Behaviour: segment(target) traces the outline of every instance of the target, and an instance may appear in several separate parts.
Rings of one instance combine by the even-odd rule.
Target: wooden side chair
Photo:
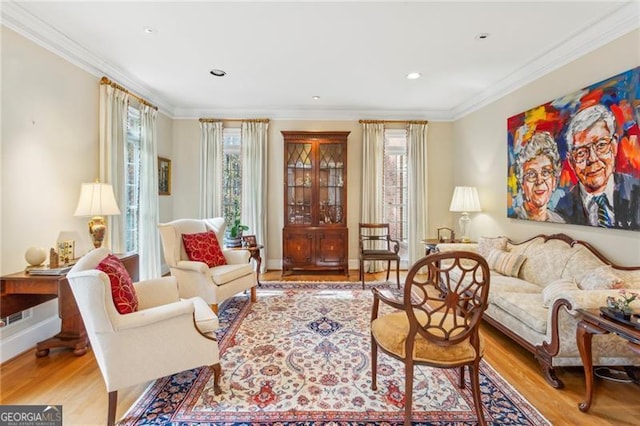
[[[371,326],[372,389],[377,390],[377,353],[379,348],[386,354],[403,362],[405,366],[405,425],[411,425],[413,377],[414,364],[440,368],[460,368],[459,388],[464,388],[464,367],[468,365],[474,403],[479,425],[486,425],[483,414],[479,381],[479,368],[484,349],[484,343],[479,331],[479,324],[487,305],[490,282],[489,268],[484,258],[476,253],[460,251],[431,254],[421,259],[409,270],[405,283],[403,300],[396,298],[387,290],[372,289],[374,296]],[[392,313],[378,316],[380,301],[397,309]],[[427,273],[417,274],[424,267]]]
[[[387,261],[387,272],[386,279],[389,280],[391,261],[396,261],[396,277],[398,289],[400,288],[399,267],[400,263],[399,248],[399,241],[391,238],[388,223],[359,223],[359,277],[362,282],[363,290],[365,287],[365,282],[364,261]]]

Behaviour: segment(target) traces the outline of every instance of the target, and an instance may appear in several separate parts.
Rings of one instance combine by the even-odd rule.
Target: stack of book
[[[72,267],[72,265],[66,265],[68,266],[63,266],[55,268],[51,268],[47,266],[41,267],[31,268],[27,270],[27,273],[31,275],[63,275],[67,273]]]

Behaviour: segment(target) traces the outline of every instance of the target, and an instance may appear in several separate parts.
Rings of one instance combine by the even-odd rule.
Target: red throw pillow
[[[112,297],[116,308],[121,315],[138,311],[138,301],[131,277],[126,269],[120,259],[112,254],[109,254],[106,258],[101,261],[96,268],[97,269],[104,272],[109,277],[111,288]]]
[[[212,230],[208,232],[192,234],[182,234],[183,243],[187,254],[190,260],[204,262],[209,268],[213,267],[227,264],[227,263],[215,234]]]

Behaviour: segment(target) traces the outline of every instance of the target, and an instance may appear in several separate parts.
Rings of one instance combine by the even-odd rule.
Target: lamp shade
[[[116,202],[112,186],[104,183],[95,182],[93,183],[82,183],[80,196],[74,216],[96,216],[119,215],[121,213]]]
[[[450,206],[450,212],[477,212],[481,210],[476,187],[459,186],[455,188]]]

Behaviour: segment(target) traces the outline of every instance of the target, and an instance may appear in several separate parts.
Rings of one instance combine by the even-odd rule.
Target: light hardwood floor
[[[483,332],[487,341],[485,359],[550,421],[555,425],[625,425],[640,424],[640,386],[596,379],[596,389],[594,402],[588,414],[580,412],[577,406],[584,398],[584,376],[581,368],[560,369],[557,373],[567,386],[561,390],[554,389],[544,380],[531,354],[523,350],[492,327],[484,325]],[[75,357],[70,350],[53,350],[48,357],[36,358],[34,349],[0,365],[0,404],[62,404],[65,425],[101,425],[105,423],[107,408],[107,393],[95,359],[90,350],[85,356]],[[149,384],[142,384],[119,391],[117,418],[121,418]],[[346,276],[308,275],[294,275],[284,278],[288,280],[346,280]],[[280,271],[271,271],[262,275],[261,280],[277,280],[281,278]],[[349,279],[357,285],[358,271],[351,271]],[[367,280],[385,278],[383,274],[367,275]]]

